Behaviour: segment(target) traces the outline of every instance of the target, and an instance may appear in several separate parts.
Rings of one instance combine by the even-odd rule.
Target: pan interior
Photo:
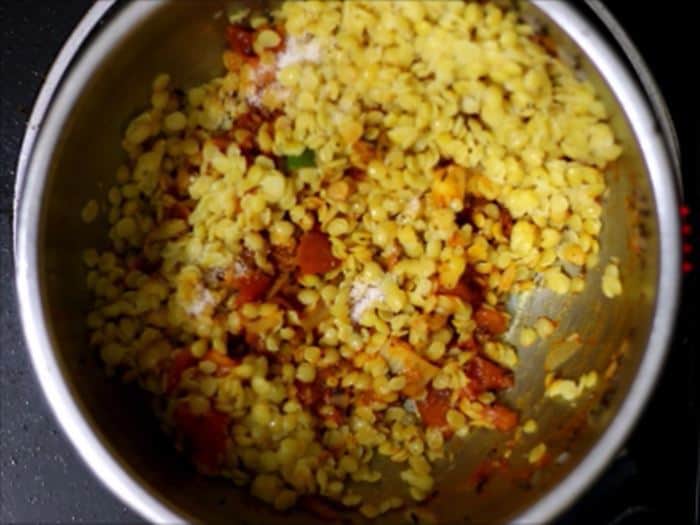
[[[161,71],[171,72],[175,84],[186,87],[201,83],[222,72],[220,56],[223,44],[224,11],[232,6],[226,0],[189,2],[169,0],[135,25],[86,80],[63,128],[61,139],[51,158],[40,226],[39,261],[48,327],[65,376],[86,417],[104,443],[146,489],[186,516],[207,523],[269,523],[312,523],[317,519],[296,511],[282,517],[232,487],[227,481],[198,476],[173,450],[151,415],[150,402],[139,392],[106,377],[97,356],[88,346],[84,321],[89,301],[80,253],[88,247],[103,245],[108,226],[105,220],[85,226],[77,212],[91,198],[103,198],[123,157],[118,145],[128,120],[147,103],[152,78]],[[604,225],[601,235],[601,262],[617,256],[624,281],[624,294],[613,301],[604,298],[600,286],[603,264],[589,273],[584,294],[560,297],[543,290],[512,298],[509,307],[514,319],[507,337],[517,344],[519,330],[544,314],[557,322],[556,332],[546,340],[521,351],[515,387],[509,394],[509,402],[520,408],[523,420],[534,418],[540,428],[536,435],[524,438],[512,453],[514,469],[526,463],[527,451],[543,440],[556,460],[527,483],[509,476],[495,476],[479,494],[466,482],[478,465],[503,447],[503,436],[484,430],[452,443],[458,461],[437,473],[439,493],[428,505],[442,523],[494,523],[506,521],[534,503],[578,464],[609,425],[625,397],[644,352],[655,306],[659,251],[658,222],[649,176],[638,144],[618,100],[578,48],[537,8],[527,5],[527,14],[548,30],[558,45],[596,86],[612,118],[612,126],[625,152],[606,172],[609,193],[604,203]],[[574,406],[543,398],[545,358],[575,332],[581,336],[578,350],[557,370],[561,376],[574,378],[593,369],[602,377],[615,366],[615,373],[598,384],[593,394]],[[379,498],[399,489],[389,466]],[[404,523],[403,511],[384,516],[381,523]],[[348,519],[362,522],[355,514]]]

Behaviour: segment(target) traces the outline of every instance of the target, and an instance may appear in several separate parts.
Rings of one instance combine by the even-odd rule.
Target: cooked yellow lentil
[[[86,203],[81,212],[81,216],[82,220],[86,223],[91,223],[97,218],[99,211],[99,205],[96,200],[92,199]]]
[[[535,420],[530,419],[523,424],[523,431],[527,434],[533,434],[537,432],[538,426]]]
[[[542,461],[547,451],[547,446],[543,443],[539,443],[529,452],[528,457],[528,461],[532,464],[536,464]]]
[[[545,396],[553,398],[559,398],[566,401],[574,401],[580,397],[585,391],[594,388],[598,381],[598,375],[596,371],[590,371],[579,377],[578,382],[571,379],[563,379],[557,378],[552,374],[548,374],[545,383]]]
[[[372,460],[383,455],[398,464],[412,499],[422,501],[434,492],[433,462],[445,457],[444,442],[480,426],[510,432],[517,424],[517,414],[499,401],[495,392],[511,387],[518,358],[516,350],[498,338],[509,326],[503,303],[509,294],[530,290],[539,282],[557,294],[582,291],[585,271],[597,265],[602,196],[606,188],[602,169],[621,153],[593,88],[542,45],[517,13],[483,2],[406,1],[286,2],[270,13],[231,16],[223,60],[227,73],[181,95],[165,73],[154,80],[151,107],[128,124],[122,144],[129,161],[119,168],[107,200],[111,248],[105,252],[86,251],[87,281],[96,301],[86,324],[108,370],[135,381],[164,401],[161,416],[180,446],[203,473],[225,476],[280,511],[319,495],[373,517],[405,504],[400,498],[366,503],[352,488],[352,482],[380,482]],[[546,394],[573,399],[597,380],[588,374],[577,382],[551,378]],[[553,332],[552,322],[543,318],[519,335],[524,347]],[[602,283],[607,296],[620,294],[619,275],[608,265]],[[99,207],[93,200],[82,210],[85,221],[95,220]],[[530,456],[537,461],[546,449],[536,448]]]
[[[614,262],[607,264],[604,270],[602,280],[602,290],[605,296],[609,298],[613,298],[620,295],[622,292],[622,287],[618,265]]]

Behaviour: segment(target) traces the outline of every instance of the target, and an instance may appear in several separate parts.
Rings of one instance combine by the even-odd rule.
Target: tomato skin
[[[503,313],[491,308],[484,306],[479,307],[474,314],[474,319],[478,326],[493,335],[499,335],[505,332],[508,326],[508,320]]]
[[[448,388],[443,390],[430,388],[425,399],[416,402],[416,406],[419,412],[422,421],[426,426],[431,427],[443,428],[447,427],[446,414],[450,407],[450,400],[451,392]]]
[[[314,231],[304,233],[301,237],[297,248],[296,257],[296,261],[302,275],[325,273],[337,267],[339,262],[332,254],[332,250],[330,241],[327,235],[321,232]]]

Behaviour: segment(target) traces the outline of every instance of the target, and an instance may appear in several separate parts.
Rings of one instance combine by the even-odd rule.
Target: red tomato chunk
[[[226,447],[229,418],[226,414],[213,410],[201,415],[193,415],[188,402],[181,402],[175,410],[175,420],[177,427],[183,435],[186,445],[190,450],[192,459],[196,466],[205,473],[216,473],[224,458]]]
[[[476,398],[480,394],[490,390],[500,390],[512,387],[514,383],[512,373],[485,358],[476,356],[465,364],[465,373],[469,379],[469,383],[466,389],[468,397],[472,399]]]
[[[230,49],[238,54],[249,57],[255,56],[253,48],[253,44],[255,36],[255,30],[236,24],[227,26],[226,31],[226,38]]]
[[[319,232],[313,231],[302,234],[297,250],[296,260],[302,274],[318,274],[325,273],[337,267],[339,261],[332,255],[331,244],[326,234]]]
[[[421,417],[422,422],[427,426],[441,428],[447,426],[446,414],[450,407],[450,399],[451,391],[448,389],[443,390],[430,388],[425,399],[417,402],[416,405]]]
[[[474,313],[474,318],[477,325],[493,335],[498,335],[506,331],[508,324],[506,316],[502,313],[486,306],[482,306]]]
[[[503,405],[497,404],[484,407],[484,417],[489,422],[498,430],[505,432],[513,430],[518,425],[518,414],[511,409]]]
[[[234,287],[238,289],[237,303],[239,306],[248,303],[257,301],[263,298],[273,283],[273,279],[269,276],[259,271],[254,271],[235,278],[233,283]]]

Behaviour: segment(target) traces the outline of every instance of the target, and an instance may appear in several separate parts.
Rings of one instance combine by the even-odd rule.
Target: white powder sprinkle
[[[206,288],[202,287],[198,295],[188,306],[186,310],[188,314],[195,317],[201,314],[207,307],[215,304],[215,298],[213,294]]]
[[[245,262],[239,259],[236,259],[233,266],[234,274],[237,278],[244,275],[249,272],[249,269]]]
[[[288,37],[285,43],[285,50],[278,56],[275,65],[262,65],[254,70],[254,77],[247,91],[246,96],[249,105],[257,107],[261,106],[261,93],[257,79],[258,76],[268,76],[274,70],[276,75],[282,69],[290,65],[302,62],[312,62],[317,63],[320,61],[321,49],[317,40],[302,39],[294,37]],[[283,98],[289,94],[286,90],[280,90],[279,95]],[[272,86],[277,85],[276,82]]]
[[[260,107],[261,103],[261,99],[260,95],[257,90],[254,88],[249,90],[249,91],[246,95],[246,99],[249,105],[256,107]]]
[[[350,292],[350,297],[352,304],[351,315],[352,321],[359,322],[364,312],[378,302],[384,300],[384,295],[380,288],[375,284],[357,280],[353,282]]]
[[[267,77],[274,71],[276,76],[277,68],[275,64],[260,64],[259,67],[252,69],[252,76],[250,85],[247,88],[246,98],[249,104],[258,108],[261,104],[261,98],[262,92],[258,86],[260,83],[260,78]]]
[[[294,37],[290,37],[286,40],[284,52],[278,56],[277,63],[278,70],[296,63],[305,61],[318,63],[320,59],[321,49],[317,40],[304,40]]]
[[[400,214],[398,218],[399,222],[404,222],[413,221],[418,215],[420,211],[421,207],[421,202],[419,197],[414,197],[407,203],[405,207]]]

